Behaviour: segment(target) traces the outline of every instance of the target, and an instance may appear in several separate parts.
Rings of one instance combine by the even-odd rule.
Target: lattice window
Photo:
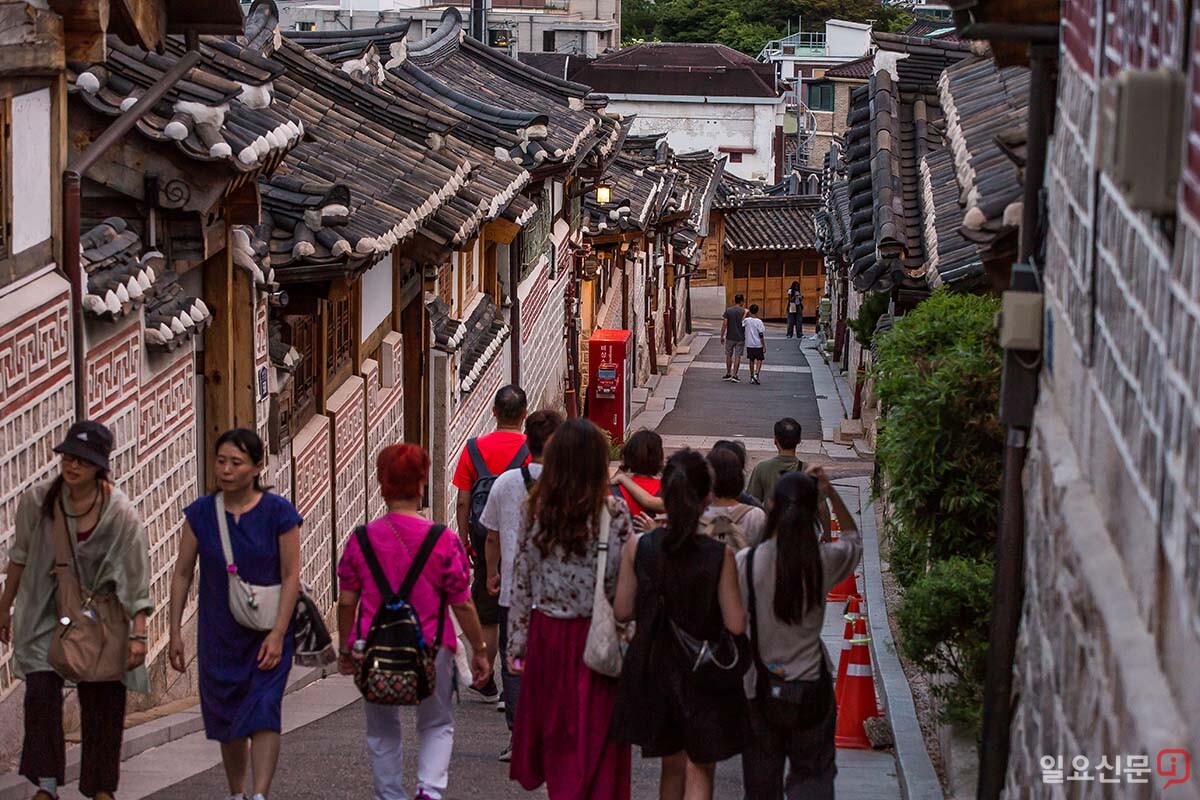
[[[340,385],[342,376],[351,369],[353,357],[353,338],[355,329],[352,312],[353,308],[352,299],[348,292],[331,299],[327,307],[329,316],[326,337],[326,385],[330,392]]]
[[[287,342],[299,352],[301,358],[294,371],[292,383],[293,395],[290,412],[290,430],[293,437],[300,431],[316,411],[318,364],[317,366],[317,321],[315,317],[305,316],[284,316],[284,331]]]

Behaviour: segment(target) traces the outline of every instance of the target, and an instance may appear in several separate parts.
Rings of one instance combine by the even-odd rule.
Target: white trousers
[[[445,647],[438,652],[435,692],[419,704],[416,711],[418,743],[418,793],[423,792],[431,800],[439,800],[448,784],[448,774],[453,748],[454,728],[451,699],[455,656]],[[367,733],[367,747],[372,769],[376,800],[409,800],[403,788],[403,720],[406,710],[404,706],[386,706],[369,703],[364,704]]]

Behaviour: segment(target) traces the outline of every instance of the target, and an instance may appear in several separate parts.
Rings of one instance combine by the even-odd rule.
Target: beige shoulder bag
[[[220,539],[227,567],[229,608],[234,618],[241,626],[254,630],[265,631],[273,629],[278,617],[282,585],[263,586],[249,583],[240,576],[234,558],[230,541],[222,491],[216,495],[216,510]]]
[[[586,640],[583,658],[585,665],[593,671],[611,677],[620,677],[624,656],[633,628],[632,623],[622,624],[616,621],[612,606],[606,595],[605,588],[607,567],[610,519],[606,501],[599,518],[597,566],[592,618]]]
[[[85,591],[80,578],[74,549],[60,498],[53,515],[54,572],[56,580],[56,600],[59,617],[48,655],[49,664],[62,678],[75,683],[121,681],[126,671],[130,622],[117,596],[111,593],[99,594]]]

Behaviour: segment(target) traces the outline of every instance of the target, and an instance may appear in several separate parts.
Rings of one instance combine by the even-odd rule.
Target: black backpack
[[[471,541],[478,554],[482,555],[482,544],[486,538],[487,532],[480,521],[493,485],[498,476],[490,472],[479,448],[477,438],[470,438],[467,443],[467,451],[477,475],[471,490],[469,524]],[[529,457],[527,445],[522,444],[506,468],[506,471],[523,466]]]
[[[433,693],[436,683],[436,660],[443,638],[445,599],[443,594],[438,611],[438,631],[436,640],[431,646],[425,640],[419,617],[408,598],[442,533],[446,527],[435,523],[429,530],[398,591],[393,591],[373,549],[365,527],[356,527],[355,536],[383,600],[373,619],[368,633],[362,662],[355,676],[355,684],[368,702],[384,705],[416,705]]]

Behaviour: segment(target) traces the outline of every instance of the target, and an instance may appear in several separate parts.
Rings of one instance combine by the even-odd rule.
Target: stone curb
[[[183,711],[130,727],[124,732],[121,756],[121,761],[127,761],[150,749],[164,745],[203,730],[203,722],[198,705]],[[28,780],[14,772],[0,774],[0,800],[27,800],[33,789]],[[305,667],[293,668],[284,694],[290,694],[306,687],[316,681],[334,673],[335,665],[325,668]],[[78,745],[67,750],[65,775],[68,785],[78,780],[81,749]]]
[[[864,545],[863,560],[864,584],[871,638],[870,646],[879,677],[878,684],[895,739],[895,754],[902,795],[907,800],[944,800],[942,788],[928,753],[919,723],[911,690],[899,660],[889,624],[881,571],[878,531],[875,520],[874,502],[870,495],[870,478],[859,478],[846,481],[860,487],[860,518]]]

